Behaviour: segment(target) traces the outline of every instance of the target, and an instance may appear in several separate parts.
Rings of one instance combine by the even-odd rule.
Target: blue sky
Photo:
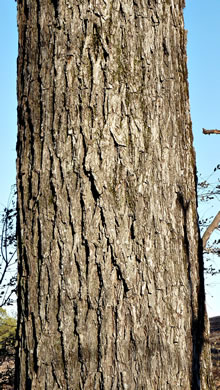
[[[220,111],[219,107],[220,99],[220,25],[220,0],[186,0],[185,17],[185,27],[188,31],[188,44],[187,48],[188,60],[189,82],[191,114],[194,138],[194,144],[196,151],[198,172],[202,174],[203,178],[207,178],[212,173],[215,166],[220,163],[220,135],[202,135],[202,128],[211,129],[220,129]],[[220,315],[220,275],[206,278],[206,294],[207,308],[209,316]],[[203,217],[216,214],[220,207],[220,200],[219,196],[212,205],[205,204],[199,209],[200,213]],[[210,177],[210,181],[214,183],[220,176],[220,170],[216,174]],[[220,258],[212,258],[215,265],[220,269]],[[218,231],[215,237],[219,239],[220,235]]]
[[[220,0],[186,0],[185,17],[185,26],[188,31],[188,63],[191,113],[194,137],[194,145],[196,150],[198,171],[205,177],[209,176],[215,166],[220,163],[219,149],[220,143],[220,135],[206,136],[202,134],[202,128],[220,128],[220,112],[219,108],[220,96],[220,78],[219,74],[220,68]],[[16,137],[16,128],[17,124],[16,113],[16,73],[17,39],[16,4],[15,0],[0,0],[0,104],[0,180],[1,184],[0,199],[0,211],[7,202],[11,186],[15,181]],[[216,278],[212,278],[207,289],[207,303],[209,315],[220,315],[220,275]],[[215,202],[213,213],[219,209],[219,199]],[[210,213],[209,208],[203,212]]]
[[[16,110],[16,74],[17,40],[16,4],[14,0],[0,0],[0,71],[0,152],[0,181],[1,185],[0,196],[0,210],[2,205],[6,205],[10,191],[11,185],[15,183],[16,135],[17,127]]]
[[[187,49],[190,93],[191,113],[194,137],[194,144],[196,149],[198,170],[205,175],[210,173],[214,166],[220,163],[219,155],[220,135],[215,135],[210,136],[202,134],[202,127],[209,129],[216,128],[220,129],[220,112],[219,108],[220,98],[220,79],[219,75],[220,53],[220,0],[211,0],[208,2],[204,0],[187,0],[185,11],[185,26],[188,31],[188,45]]]

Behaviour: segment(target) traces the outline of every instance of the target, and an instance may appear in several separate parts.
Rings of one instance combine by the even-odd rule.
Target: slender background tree
[[[219,238],[213,240],[211,245],[209,239],[214,231],[220,230],[220,211],[218,211],[216,215],[206,218],[201,218],[200,225],[203,231],[202,239],[203,243],[203,249],[205,254],[208,255],[206,259],[207,263],[211,261],[209,255],[212,254],[220,256],[220,248],[219,246],[220,242]],[[208,179],[198,182],[198,193],[200,202],[204,202],[211,201],[214,199],[219,202],[220,188],[220,181],[219,176],[216,183],[210,183],[210,179],[214,173],[220,171],[220,163],[214,168],[214,172],[210,175]],[[220,266],[214,267],[212,261],[206,269],[209,274],[214,275],[218,274],[220,271]],[[209,135],[212,134],[220,134],[220,130],[217,129],[207,130],[203,128],[203,134]],[[209,245],[208,246],[208,241],[209,241]],[[218,206],[219,209],[219,203]]]
[[[213,264],[213,255],[219,256],[220,252],[219,243],[220,245],[219,234],[212,234],[219,232],[220,212],[218,211],[216,215],[213,215],[213,208],[217,204],[219,208],[220,180],[218,176],[218,172],[220,168],[220,165],[218,164],[206,179],[202,179],[202,175],[199,175],[198,188],[198,193],[199,209],[200,219],[199,221],[202,234],[203,245],[203,249],[205,256],[206,261],[205,266],[206,272],[209,274],[214,275],[220,272],[219,268],[220,266],[218,257],[217,266]]]
[[[7,207],[4,208],[1,218],[0,233],[0,307],[12,305],[14,301],[16,296],[17,276],[17,250],[16,227],[16,191],[15,186],[12,186],[11,191],[9,198]]]

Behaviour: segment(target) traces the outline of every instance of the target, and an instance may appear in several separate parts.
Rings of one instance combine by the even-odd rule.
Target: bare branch
[[[220,254],[220,249],[216,247],[212,248],[214,247],[205,247],[204,250],[204,254],[215,254],[219,256]]]
[[[208,135],[213,134],[220,134],[220,130],[216,129],[207,130],[203,128],[203,134],[210,134]]]
[[[215,229],[219,227],[220,221],[220,211],[219,211],[212,222],[208,227],[203,235],[202,239],[203,243],[203,247],[205,250],[206,244],[212,233]]]

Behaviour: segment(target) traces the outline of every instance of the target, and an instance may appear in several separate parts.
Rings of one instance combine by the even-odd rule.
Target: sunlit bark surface
[[[18,131],[17,154],[19,279],[18,296],[19,332],[16,389],[47,390],[108,390],[125,389],[130,390],[213,389],[209,378],[210,363],[204,303],[202,248],[198,235],[195,186],[195,165],[189,108],[186,60],[186,36],[183,23],[183,1],[159,0],[84,0],[18,0],[19,53],[18,62]]]

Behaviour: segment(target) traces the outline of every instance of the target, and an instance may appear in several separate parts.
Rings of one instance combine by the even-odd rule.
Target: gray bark
[[[36,390],[123,389],[135,390],[212,389],[210,374],[210,359],[204,297],[202,246],[199,236],[196,207],[195,163],[189,107],[186,58],[186,35],[183,22],[183,1],[101,0],[83,1],[18,0],[19,47],[18,68],[18,131],[17,154],[19,283],[18,290],[18,307],[19,319],[16,388]]]

